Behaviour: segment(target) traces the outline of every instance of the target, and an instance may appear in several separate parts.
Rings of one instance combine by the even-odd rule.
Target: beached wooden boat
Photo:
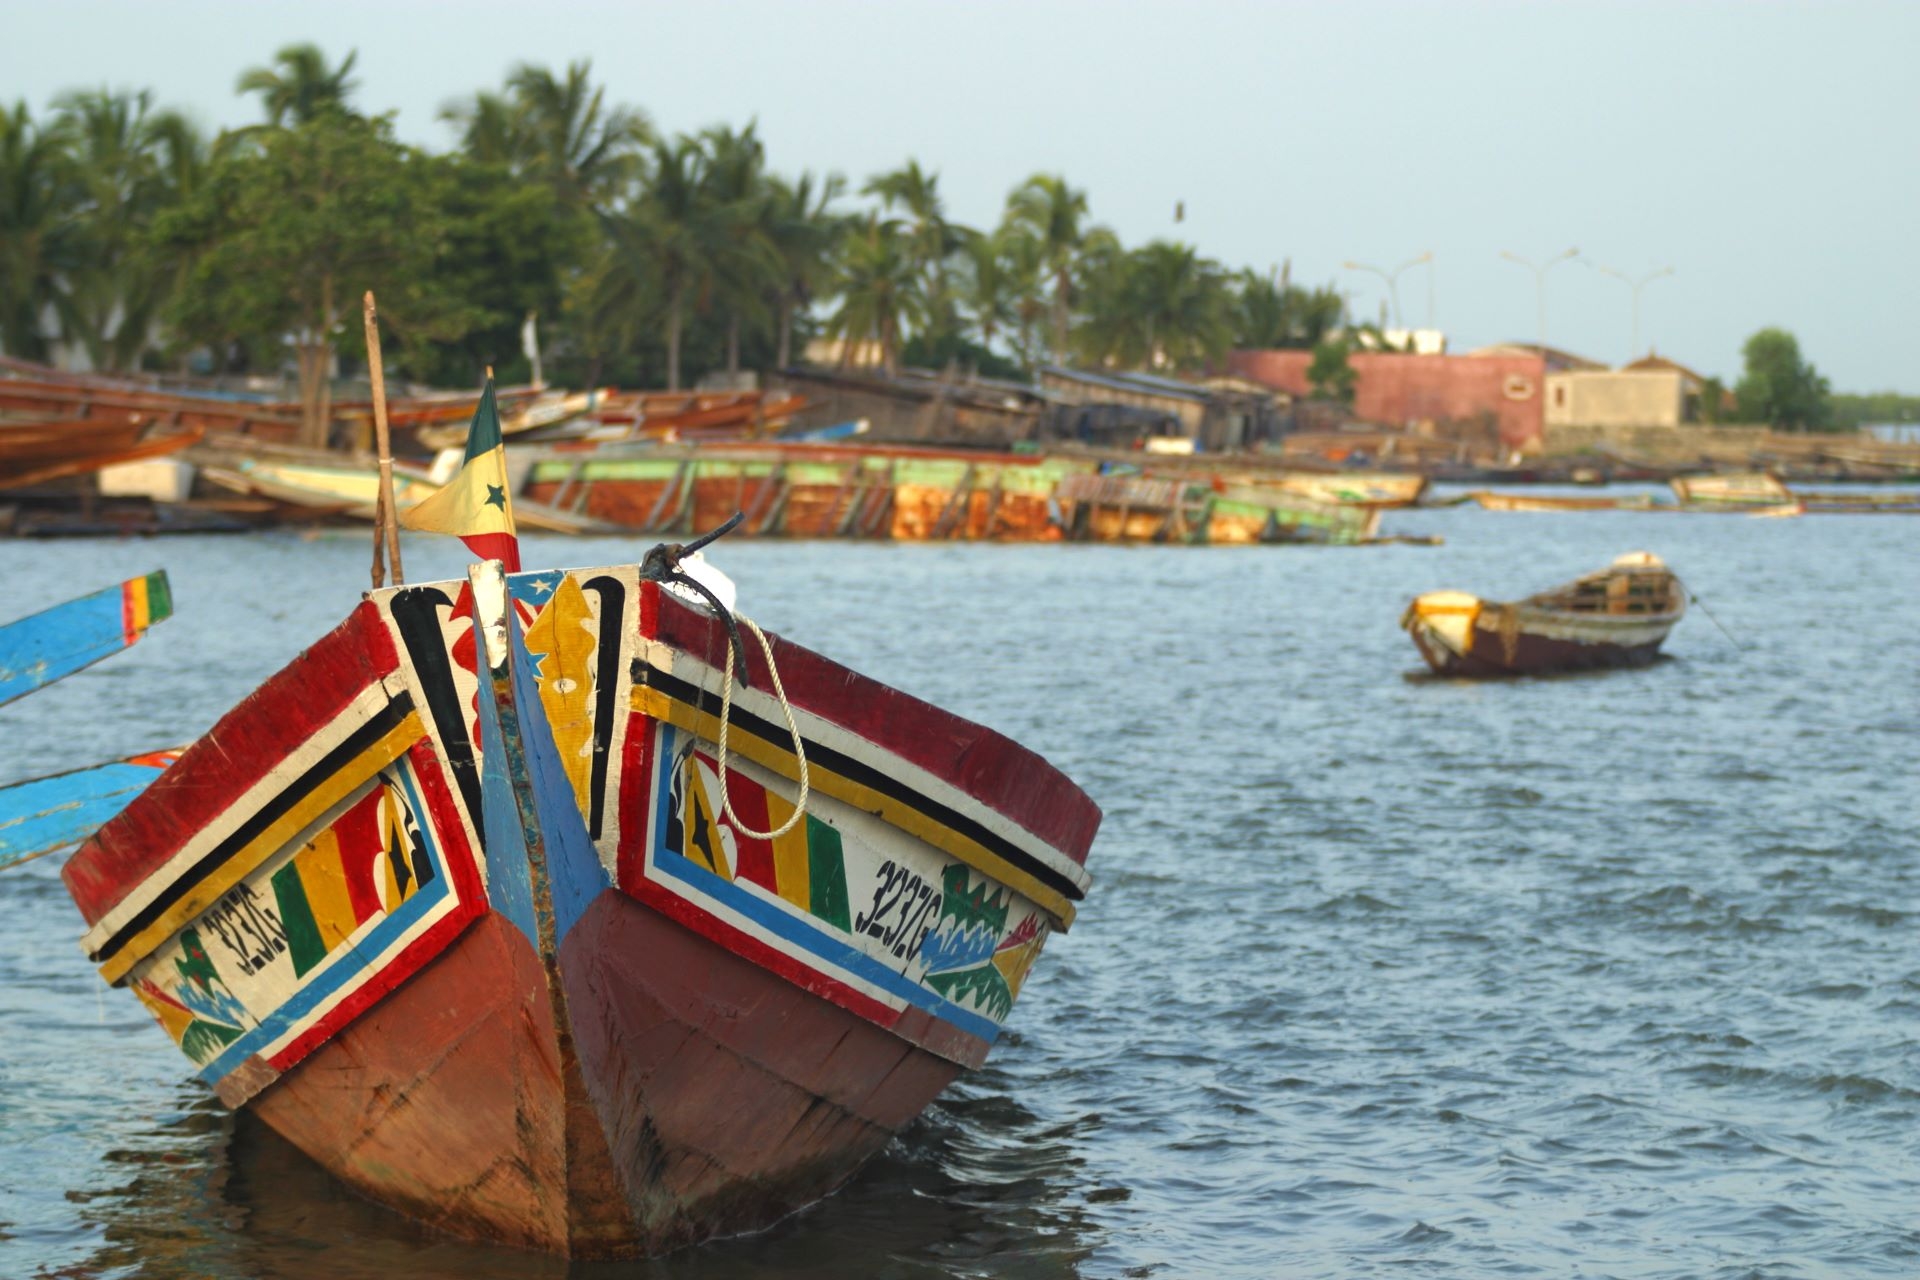
[[[372,521],[376,515],[379,474],[373,467],[262,459],[245,459],[230,467],[209,466],[202,471],[208,480],[239,493],[255,495],[278,502],[292,512],[305,512],[316,517]],[[520,525],[537,530],[570,534],[610,533],[610,525],[588,516],[555,510],[539,502],[523,499],[516,501],[515,513]],[[442,485],[430,478],[424,468],[395,463],[392,472],[396,508],[404,512],[442,489]]]
[[[1920,514],[1920,491],[1908,490],[1849,492],[1841,491],[1823,492],[1795,491],[1804,512],[1811,514]]]
[[[562,512],[577,512],[640,532],[672,533],[712,527],[736,510],[745,512],[741,534],[801,538],[1042,541],[1061,539],[1053,496],[1063,475],[1093,472],[1095,462],[1038,456],[890,447],[767,442],[678,449],[607,448],[554,451],[531,466],[522,493]]]
[[[1608,510],[1652,510],[1656,505],[1651,495],[1639,494],[1622,497],[1610,497],[1586,495],[1542,495],[1476,490],[1466,496],[1485,510],[1516,512],[1552,512]]]
[[[447,1232],[576,1256],[649,1254],[714,1235],[761,1227],[837,1187],[957,1075],[985,1058],[1048,936],[1072,922],[1099,809],[1061,773],[1010,740],[846,669],[747,624],[743,679],[729,684],[729,624],[662,585],[671,557],[648,566],[506,574],[489,561],[463,581],[376,590],[340,625],[234,709],[67,863],[63,878],[89,926],[83,945],[107,982],[131,989],[227,1104],[247,1107],[358,1191]]]
[[[1401,622],[1435,673],[1456,676],[1518,675],[1601,667],[1642,666],[1653,661],[1662,642],[1686,610],[1686,590],[1658,556],[1637,551],[1617,558],[1605,569],[1515,603],[1493,602],[1459,591],[1429,592],[1414,598]]]
[[[170,426],[151,416],[135,414],[106,419],[64,418],[25,423],[0,423],[0,489],[14,489],[98,471],[106,467],[163,456],[188,448],[202,437],[203,428]]]
[[[1378,532],[1378,508],[1324,503],[1275,488],[1218,485],[1191,479],[1170,479],[1136,475],[1070,475],[1062,478],[1055,494],[1061,523],[1068,539],[1116,542],[1170,542],[1217,545],[1292,543],[1352,545],[1367,541]]]
[[[1780,506],[1794,501],[1794,493],[1772,472],[1751,472],[1705,475],[1674,478],[1669,482],[1680,504],[1690,507],[1729,506]]]
[[[153,624],[172,616],[170,583],[164,571],[157,571],[63,603],[0,627],[0,706],[91,665],[136,643]]]

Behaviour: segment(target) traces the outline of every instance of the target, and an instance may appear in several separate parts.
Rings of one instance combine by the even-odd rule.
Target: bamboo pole
[[[364,297],[364,315],[368,361],[374,412],[379,474],[379,484],[374,536],[373,585],[377,590],[385,584],[381,550],[384,541],[395,585],[404,584],[392,479],[392,464],[382,357],[374,292],[368,289]]]

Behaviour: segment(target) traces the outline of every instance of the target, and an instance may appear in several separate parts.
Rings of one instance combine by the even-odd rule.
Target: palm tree
[[[356,83],[348,77],[358,54],[351,50],[338,67],[330,70],[324,54],[315,44],[305,43],[284,46],[274,57],[274,65],[251,68],[238,77],[236,93],[259,93],[270,127],[296,126],[308,123],[329,112],[348,112],[347,98]]]
[[[512,168],[521,165],[530,150],[522,115],[517,104],[505,95],[482,91],[466,102],[451,101],[440,109],[439,118],[457,126],[460,132],[460,146],[467,158],[477,163]]]
[[[36,360],[46,360],[49,348],[42,321],[55,303],[63,273],[77,265],[78,236],[69,210],[76,201],[63,133],[36,125],[23,101],[10,110],[0,105],[0,348],[13,355]]]
[[[1140,362],[1149,368],[1189,367],[1216,359],[1232,344],[1232,301],[1223,269],[1188,245],[1156,240],[1129,255],[1130,294],[1141,329]]]
[[[848,239],[844,248],[839,286],[841,304],[830,322],[830,330],[844,342],[842,364],[850,363],[857,343],[873,340],[879,344],[882,364],[890,374],[898,371],[898,352],[908,330],[924,321],[926,309],[920,287],[920,273],[909,235],[899,222],[870,215],[864,227]]]
[[[682,333],[689,308],[709,306],[717,280],[716,263],[726,254],[727,216],[713,201],[707,180],[708,155],[697,139],[682,137],[654,144],[650,180],[641,198],[611,223],[620,258],[607,287],[631,309],[647,310],[649,293],[664,303],[668,364],[668,390],[680,389]]]
[[[717,220],[724,225],[723,251],[712,265],[718,300],[727,313],[727,370],[731,375],[739,372],[741,326],[744,318],[764,324],[768,320],[767,295],[785,276],[785,264],[773,243],[771,194],[765,174],[765,151],[752,122],[740,131],[719,125],[704,131],[700,140],[707,157],[705,178],[706,196]]]
[[[938,174],[925,171],[912,158],[899,169],[872,176],[862,189],[862,194],[880,198],[882,213],[891,212],[897,204],[911,218],[908,240],[918,270],[922,273],[930,336],[937,340],[957,328],[954,303],[948,283],[948,261],[964,247],[971,234],[967,228],[947,222],[938,188]]]
[[[1249,270],[1240,273],[1237,287],[1238,297],[1235,344],[1242,347],[1311,349],[1340,327],[1344,304],[1337,290],[1330,285],[1308,291],[1292,284],[1285,265],[1266,277]]]
[[[132,368],[151,343],[155,322],[171,286],[180,279],[179,265],[152,251],[147,242],[156,216],[197,186],[206,166],[206,148],[197,130],[177,112],[152,112],[149,95],[101,91],[69,93],[56,102],[57,122],[69,139],[78,205],[74,212],[82,248],[77,262],[66,274],[58,305],[66,331],[86,348],[92,367],[109,372]]]
[[[772,290],[778,325],[776,367],[790,366],[794,314],[803,311],[831,276],[833,263],[847,228],[847,220],[829,209],[845,188],[844,178],[832,173],[819,183],[817,194],[813,174],[804,172],[795,183],[776,176],[769,178],[765,214],[765,234],[782,270]]]
[[[1009,196],[1008,218],[1029,230],[1040,243],[1043,262],[1053,281],[1053,350],[1056,363],[1066,360],[1073,287],[1072,271],[1083,239],[1083,222],[1089,210],[1085,191],[1072,189],[1061,175],[1036,174]]]
[[[1002,331],[1017,326],[1020,318],[1021,282],[1015,242],[1017,235],[1003,228],[990,235],[974,235],[969,238],[965,248],[967,308],[982,345],[990,349]]]
[[[524,162],[554,184],[564,203],[572,207],[601,206],[613,199],[640,171],[642,148],[653,140],[653,128],[643,112],[626,106],[607,106],[604,88],[591,85],[589,61],[570,63],[562,80],[547,70],[527,63],[517,67],[509,79],[509,89],[518,111]]]

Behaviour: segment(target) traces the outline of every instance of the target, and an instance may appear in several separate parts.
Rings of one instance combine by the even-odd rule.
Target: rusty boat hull
[[[489,563],[467,581],[375,591],[344,623],[248,698],[72,857],[63,876],[90,929],[82,943],[109,983],[131,989],[228,1106],[247,1107],[356,1191],[435,1228],[466,1237],[582,1258],[646,1255],[766,1225],[839,1187],[957,1075],[983,1061],[1047,938],[1071,924],[1099,811],[1065,776],[1015,743],[772,636],[726,697],[727,627],[631,567],[506,575]]]
[[[1606,569],[1518,602],[1496,602],[1458,591],[1428,592],[1412,600],[1400,622],[1434,673],[1445,676],[1488,677],[1543,674],[1615,667],[1640,667],[1652,664],[1672,627],[1685,615],[1685,588],[1657,557],[1640,551],[1620,557]]]

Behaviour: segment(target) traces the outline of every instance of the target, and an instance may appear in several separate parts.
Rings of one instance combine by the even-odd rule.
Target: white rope
[[[754,831],[744,823],[733,809],[729,793],[727,772],[728,746],[734,676],[731,650],[727,652],[718,744],[718,768],[722,815],[729,820],[737,832],[749,838],[769,840],[787,834],[805,817],[810,788],[810,774],[803,743],[790,702],[785,693],[769,640],[759,626],[741,613],[733,616],[757,637],[764,653],[769,673],[790,733],[799,767],[799,794],[793,811],[784,824],[770,832]]]

